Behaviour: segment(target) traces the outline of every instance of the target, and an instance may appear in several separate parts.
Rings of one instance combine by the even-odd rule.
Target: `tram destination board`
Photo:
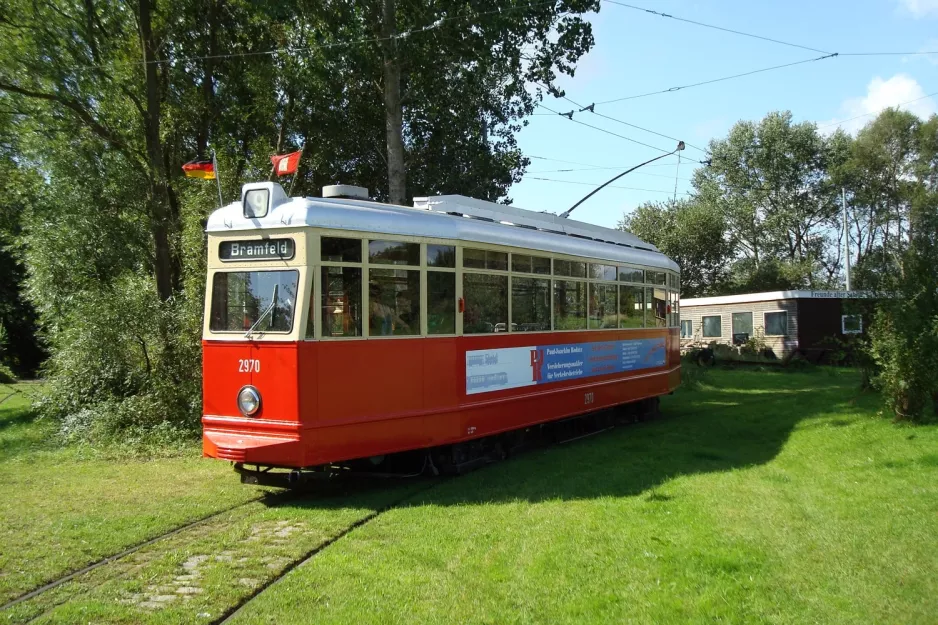
[[[219,258],[223,261],[254,261],[277,260],[292,260],[295,255],[295,241],[291,238],[276,239],[235,241],[222,241],[219,246]]]

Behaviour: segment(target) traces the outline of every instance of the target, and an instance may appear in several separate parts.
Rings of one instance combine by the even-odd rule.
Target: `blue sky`
[[[758,120],[772,110],[791,110],[796,121],[811,120],[832,131],[840,120],[872,112],[938,91],[938,55],[838,57],[670,93],[596,106],[595,111],[706,148],[711,138],[722,138],[737,120]],[[814,52],[710,29],[652,15],[603,1],[600,13],[591,16],[596,43],[592,51],[580,61],[575,77],[559,81],[568,97],[584,105],[822,56]],[[621,0],[634,5],[693,20],[832,52],[861,52],[938,50],[938,0],[773,1],[707,0]],[[628,168],[661,153],[551,115],[535,115],[519,135],[520,148],[533,160],[526,176],[508,192],[517,207],[561,213],[596,186],[616,174],[617,169],[585,169],[591,165]],[[640,203],[672,197],[677,172],[679,194],[688,192],[694,165],[684,160],[676,173],[676,158],[668,157],[622,178],[613,184],[634,189],[606,188],[576,210],[575,219],[610,227]],[[584,112],[573,118],[669,151],[675,142]],[[923,116],[938,112],[938,95],[902,107]],[[575,108],[569,102],[548,97],[542,103],[563,113]],[[873,115],[841,124],[852,133]],[[705,158],[701,152],[688,146],[683,155],[696,160]],[[571,181],[555,182],[536,178]]]

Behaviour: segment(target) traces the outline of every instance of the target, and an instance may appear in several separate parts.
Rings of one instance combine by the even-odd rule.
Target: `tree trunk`
[[[152,30],[151,15],[154,8],[148,0],[138,0],[139,16],[139,25],[145,73],[147,106],[144,120],[147,154],[150,182],[150,192],[149,196],[151,231],[154,240],[155,252],[154,271],[158,295],[164,302],[172,297],[177,281],[173,267],[170,245],[169,195],[160,134],[160,115],[161,103],[159,89],[158,66],[155,62],[156,43]]]
[[[406,174],[404,161],[403,128],[403,115],[401,95],[401,69],[396,38],[397,33],[395,0],[383,0],[382,23],[382,35],[384,100],[386,116],[386,129],[388,165],[389,201],[394,204],[403,204],[406,200]]]

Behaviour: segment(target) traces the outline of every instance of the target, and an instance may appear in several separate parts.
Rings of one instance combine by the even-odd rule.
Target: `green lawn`
[[[662,403],[667,418],[527,455],[438,486],[406,507],[393,510],[356,530],[269,588],[238,614],[237,623],[687,623],[935,623],[938,616],[938,427],[902,427],[876,416],[878,398],[857,395],[858,378],[850,372],[820,371],[807,374],[716,370],[700,391],[680,392]]]
[[[0,435],[0,604],[43,583],[186,522],[259,496],[259,490],[242,487],[227,463],[200,459],[196,447],[184,450],[185,456],[151,461],[107,459],[73,447],[56,447],[50,426],[34,419],[30,411],[29,385],[0,385]]]
[[[237,623],[688,623],[935,623],[938,606],[938,426],[899,426],[877,415],[878,397],[857,394],[858,378],[848,370],[795,373],[716,370],[694,391],[681,390],[661,403],[665,418],[526,454],[457,479],[405,484],[337,485],[305,497],[279,497],[238,508],[0,613],[0,621],[15,623],[211,623],[234,608],[349,525],[409,495],[405,501],[348,534],[259,594],[236,615]],[[225,464],[184,457],[147,462],[103,459],[50,445],[48,429],[30,418],[26,399],[16,396],[0,405],[0,466],[7,474],[0,491],[0,590],[13,597],[45,580],[182,522],[257,496],[258,490],[241,486]]]

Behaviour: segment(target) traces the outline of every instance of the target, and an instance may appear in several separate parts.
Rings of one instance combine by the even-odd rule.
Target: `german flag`
[[[200,160],[196,159],[184,164],[182,168],[186,177],[211,180],[216,178],[213,160]]]

